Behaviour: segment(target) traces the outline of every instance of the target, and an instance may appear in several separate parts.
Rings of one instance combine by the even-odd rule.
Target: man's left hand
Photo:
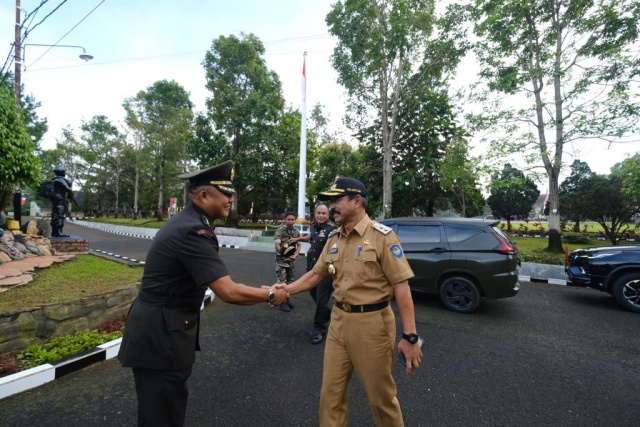
[[[417,369],[420,365],[423,354],[418,343],[414,344],[410,343],[406,340],[402,338],[398,344],[398,351],[403,353],[405,357],[406,361],[406,370],[407,374],[411,373],[412,369]]]

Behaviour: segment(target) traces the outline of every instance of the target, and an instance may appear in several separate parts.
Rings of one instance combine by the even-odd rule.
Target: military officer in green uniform
[[[355,371],[367,394],[376,426],[400,426],[404,425],[396,388],[392,375],[396,346],[395,338],[396,332],[395,316],[389,304],[391,298],[395,297],[402,324],[403,335],[396,349],[405,355],[407,374],[419,367],[422,355],[418,342],[413,303],[408,281],[413,275],[398,239],[391,229],[370,219],[366,213],[366,188],[359,180],[341,176],[328,191],[319,194],[319,200],[330,200],[330,208],[339,228],[331,233],[314,268],[289,286],[276,285],[288,290],[291,295],[307,290],[319,284],[324,278],[332,276],[336,303],[333,309],[326,343],[319,415],[320,427],[346,426],[348,411],[348,384]]]
[[[233,282],[219,254],[219,246],[213,222],[216,218],[227,218],[235,192],[233,184],[233,163],[229,161],[210,168],[179,176],[189,180],[189,205],[165,224],[157,234],[147,256],[140,292],[133,304],[128,316],[118,357],[123,366],[132,367],[138,400],[138,426],[183,426],[188,394],[187,384],[199,345],[200,309],[207,287],[225,302],[235,304],[254,304],[262,302],[278,305],[287,299],[286,291],[272,288],[255,288]]]
[[[297,241],[300,236],[300,232],[294,225],[297,218],[296,214],[292,212],[286,212],[284,215],[284,224],[280,225],[275,234],[275,248],[276,254],[275,261],[276,275],[277,283],[284,283],[288,284],[293,282],[295,271],[295,262],[298,256],[301,246]],[[280,305],[281,310],[288,312],[295,307],[289,299],[288,301]]]

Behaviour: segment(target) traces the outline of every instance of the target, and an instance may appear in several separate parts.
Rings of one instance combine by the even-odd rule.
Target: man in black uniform
[[[291,239],[291,243],[301,241],[310,242],[310,247],[306,254],[307,258],[307,271],[312,270],[316,263],[326,243],[328,235],[337,228],[333,223],[329,221],[329,212],[328,207],[324,204],[320,204],[315,208],[314,221],[310,227],[310,234],[299,238]],[[328,277],[321,282],[318,286],[311,289],[310,293],[316,304],[316,309],[314,317],[314,333],[311,339],[311,344],[320,344],[326,335],[329,321],[331,316],[331,309],[328,305],[333,289],[333,282],[332,277]]]
[[[213,167],[179,176],[189,180],[189,197],[191,202],[183,211],[172,217],[156,236],[147,258],[140,292],[133,304],[128,316],[118,358],[124,367],[132,367],[138,396],[138,426],[183,426],[188,394],[187,383],[195,358],[195,351],[200,350],[198,338],[199,330],[200,309],[207,287],[225,302],[235,304],[251,304],[266,302],[273,306],[281,304],[289,297],[285,291],[272,288],[255,288],[236,283],[230,277],[218,252],[219,247],[213,224],[214,218],[227,218],[235,191],[233,185],[233,163],[229,161]]]

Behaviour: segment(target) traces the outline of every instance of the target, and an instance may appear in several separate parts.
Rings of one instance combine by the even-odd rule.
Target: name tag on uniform
[[[334,244],[330,249],[328,252],[330,254],[334,254],[338,252],[337,244]]]

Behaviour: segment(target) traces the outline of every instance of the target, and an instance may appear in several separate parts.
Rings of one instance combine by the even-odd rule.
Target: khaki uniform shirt
[[[342,226],[330,235],[321,255],[313,269],[315,273],[324,277],[333,276],[334,296],[336,301],[353,305],[375,304],[391,299],[394,295],[393,285],[397,284],[414,276],[403,252],[398,238],[390,228],[374,222],[366,214],[347,237]]]

